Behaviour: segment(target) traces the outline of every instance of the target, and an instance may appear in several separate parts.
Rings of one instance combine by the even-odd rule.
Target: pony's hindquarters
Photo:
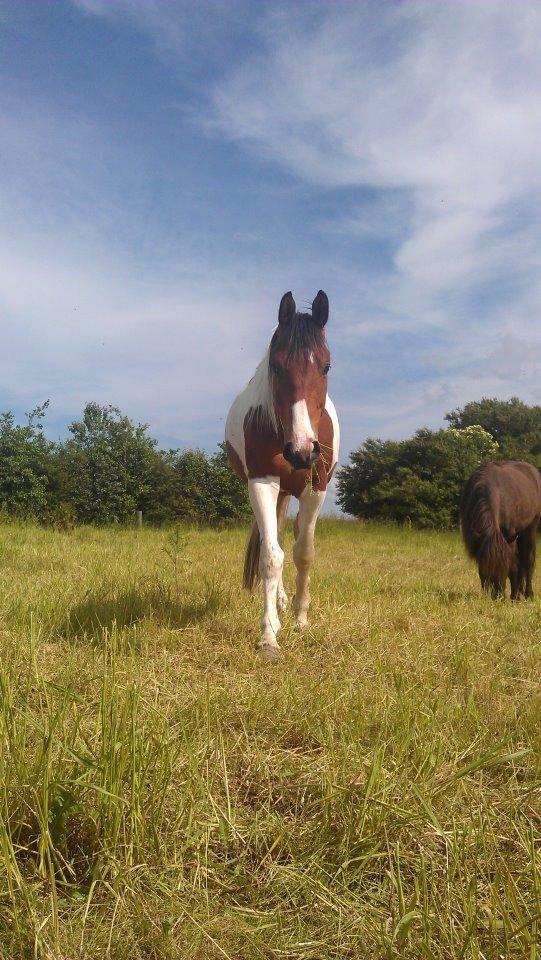
[[[489,488],[477,478],[474,474],[467,483],[462,494],[460,508],[462,536],[468,555],[477,562],[481,583],[484,589],[491,590],[496,596],[503,593],[506,580],[516,563],[516,543],[506,541],[496,517]]]

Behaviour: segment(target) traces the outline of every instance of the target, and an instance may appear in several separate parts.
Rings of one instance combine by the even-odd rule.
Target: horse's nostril
[[[292,442],[288,442],[283,449],[283,453],[284,459],[290,463],[296,469],[308,469],[314,461],[319,456],[320,450],[320,444],[316,441],[310,441],[312,449],[308,454],[305,449],[301,454],[300,450],[294,450]]]
[[[293,445],[290,441],[284,446],[283,453],[284,458],[289,462],[292,462],[294,454],[293,453]]]

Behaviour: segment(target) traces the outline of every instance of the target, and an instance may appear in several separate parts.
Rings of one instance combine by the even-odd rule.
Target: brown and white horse
[[[255,519],[246,552],[244,571],[244,586],[252,590],[262,578],[264,591],[264,609],[258,650],[270,660],[278,655],[279,614],[285,610],[287,603],[282,577],[284,554],[279,540],[291,495],[299,499],[293,555],[297,571],[293,610],[298,627],[306,626],[309,603],[309,572],[314,553],[314,531],[330,479],[338,459],[339,429],[335,408],[327,392],[327,376],[330,366],[330,353],[324,335],[330,307],[326,294],[320,290],[313,302],[311,314],[298,313],[291,291],[283,296],[279,307],[278,324],[266,353],[249,384],[233,403],[226,422],[226,447],[231,467],[247,484]]]

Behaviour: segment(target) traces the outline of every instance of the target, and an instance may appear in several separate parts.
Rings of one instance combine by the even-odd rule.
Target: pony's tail
[[[243,578],[243,587],[248,590],[253,591],[258,585],[260,581],[259,567],[261,543],[259,530],[257,522],[253,522],[250,536],[247,543],[244,563]]]
[[[515,546],[507,541],[496,520],[488,491],[484,485],[476,485],[471,488],[466,487],[461,504],[461,524],[464,543],[468,555],[478,563],[480,572],[486,577],[495,582],[504,583],[509,571],[513,559]]]

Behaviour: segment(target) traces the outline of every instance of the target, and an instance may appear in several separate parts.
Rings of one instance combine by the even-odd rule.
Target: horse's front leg
[[[280,490],[280,482],[278,477],[265,477],[249,480],[248,486],[250,501],[253,509],[261,538],[260,559],[259,569],[264,591],[264,612],[261,621],[261,631],[258,649],[267,659],[274,659],[278,654],[280,649],[277,639],[280,623],[277,610],[277,594],[282,575],[284,553],[278,541],[277,503]]]
[[[310,602],[309,585],[310,581],[309,572],[315,551],[314,544],[314,535],[317,519],[326,495],[326,491],[314,491],[308,485],[299,499],[299,510],[295,526],[295,544],[293,550],[293,557],[297,571],[295,596],[293,602],[293,609],[297,626],[302,628],[307,625],[308,611]]]

